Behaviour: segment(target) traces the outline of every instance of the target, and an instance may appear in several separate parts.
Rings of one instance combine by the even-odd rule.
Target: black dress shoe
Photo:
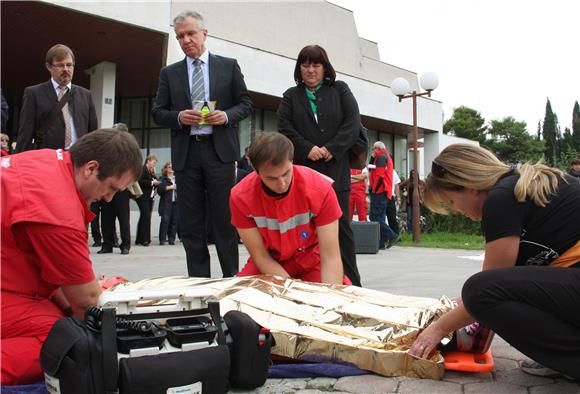
[[[124,255],[128,255],[129,253],[129,249],[125,248],[121,248],[121,254]]]
[[[146,242],[141,243],[141,245],[146,247],[150,245],[150,241]]]
[[[95,241],[92,245],[92,247],[101,247],[102,245],[102,241]]]
[[[160,241],[160,245],[162,246],[166,244],[166,242],[164,241]]]
[[[112,253],[112,249],[102,249],[98,251],[97,254],[101,254]]]
[[[175,241],[169,241],[169,245],[175,245]]]

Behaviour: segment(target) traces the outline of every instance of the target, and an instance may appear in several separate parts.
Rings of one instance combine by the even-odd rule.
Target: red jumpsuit
[[[266,248],[274,259],[281,264],[291,277],[312,282],[321,282],[320,257],[316,227],[329,224],[339,219],[342,214],[331,181],[326,177],[307,167],[294,165],[292,182],[288,194],[281,196],[274,196],[267,194],[259,177],[255,172],[248,175],[232,189],[230,203],[232,223],[236,228],[258,228],[262,236]],[[248,276],[261,274],[251,258],[237,276]],[[345,284],[350,284],[349,279],[345,277]]]
[[[1,159],[1,259],[1,381],[2,385],[8,385],[32,383],[42,379],[39,357],[42,344],[55,321],[64,315],[49,298],[60,285],[85,284],[95,279],[89,258],[86,226],[94,216],[90,211],[75,184],[72,160],[68,152],[45,149],[12,155]]]
[[[367,212],[366,189],[366,180],[361,180],[363,181],[351,182],[350,203],[350,220],[352,221],[355,209],[357,213],[359,221],[367,221]],[[351,175],[359,175],[363,173],[366,169],[362,170],[356,169],[351,169],[350,171]]]

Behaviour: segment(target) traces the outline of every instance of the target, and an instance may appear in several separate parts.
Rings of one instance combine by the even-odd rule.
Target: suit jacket
[[[49,80],[43,83],[25,88],[20,116],[16,151],[20,152],[37,148],[50,148],[55,149],[64,148],[65,128],[63,117],[60,113],[51,125],[44,123],[58,103],[58,98],[50,79]],[[80,86],[72,84],[70,93],[69,106],[78,138],[98,128],[97,115],[90,91]],[[40,134],[45,134],[40,143],[36,137]],[[44,130],[39,129],[44,126]]]
[[[332,178],[336,182],[332,185],[336,191],[350,190],[350,164],[348,151],[357,140],[361,126],[360,116],[357,102],[347,84],[341,81],[336,81],[332,84],[325,82],[316,93],[318,123],[314,116],[303,85],[290,88],[284,94],[277,113],[278,117],[278,130],[293,142],[295,149],[294,163],[312,168]],[[315,146],[325,146],[334,157],[328,163],[323,160],[311,161],[308,157],[309,152]]]
[[[232,162],[238,159],[240,155],[238,132],[238,123],[252,113],[252,101],[249,95],[240,69],[236,60],[216,55],[210,53],[208,63],[210,86],[210,101],[216,101],[216,108],[227,113],[228,121],[227,125],[213,126],[213,143],[217,154],[221,161],[225,163]],[[186,59],[161,69],[160,74],[158,91],[152,111],[153,118],[157,124],[171,128],[171,143],[172,163],[175,171],[181,171],[184,167],[188,151],[191,126],[187,125],[181,126],[178,121],[178,115],[180,111],[192,108],[187,68]]]

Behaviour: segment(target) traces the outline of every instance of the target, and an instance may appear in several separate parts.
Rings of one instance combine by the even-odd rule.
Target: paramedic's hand
[[[413,356],[427,359],[432,352],[435,351],[440,342],[449,332],[440,329],[437,321],[430,325],[424,330],[421,333],[417,338],[410,349],[408,353]]]

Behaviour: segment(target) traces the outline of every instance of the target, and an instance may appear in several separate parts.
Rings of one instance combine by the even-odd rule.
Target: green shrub
[[[480,222],[474,221],[462,215],[443,215],[435,214],[427,210],[426,209],[425,215],[429,223],[428,229],[432,232],[447,232],[471,234],[476,235],[480,235],[482,234]]]

